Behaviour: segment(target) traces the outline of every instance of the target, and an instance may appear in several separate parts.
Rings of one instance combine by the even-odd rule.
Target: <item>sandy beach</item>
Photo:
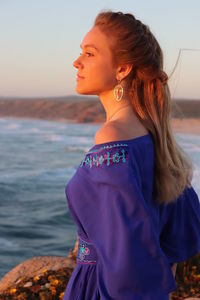
[[[200,119],[192,119],[194,118],[188,119],[181,119],[175,118],[171,120],[171,123],[173,131],[178,133],[193,134],[200,135]]]

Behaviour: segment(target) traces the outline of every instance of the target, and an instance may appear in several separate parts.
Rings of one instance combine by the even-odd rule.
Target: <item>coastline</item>
[[[172,118],[171,120],[171,124],[173,132],[176,133],[191,134],[200,135],[200,118]],[[34,120],[44,120],[52,122],[71,123],[78,124],[76,123],[86,123],[90,124],[99,125],[104,123],[104,121],[99,121],[93,120],[92,122],[88,122],[82,121],[82,122],[78,119],[55,118],[49,118],[33,117],[25,116],[27,117],[15,116],[0,116],[0,119],[5,118],[28,119],[27,120],[33,119]]]
[[[103,106],[100,100],[96,97],[67,96],[69,97],[51,98],[20,99],[15,98],[11,99],[2,99],[0,96],[0,118],[7,118],[11,117],[15,118],[32,119],[36,119],[60,122],[69,123],[74,123],[103,124],[106,119],[106,114]],[[172,128],[175,132],[200,134],[200,100],[187,99],[187,100],[174,99],[171,104],[171,120]]]

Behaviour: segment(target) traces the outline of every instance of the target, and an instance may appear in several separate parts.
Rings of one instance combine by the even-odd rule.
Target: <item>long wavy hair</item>
[[[94,26],[96,26],[108,37],[109,45],[112,54],[113,65],[116,66],[128,64],[132,64],[133,67],[126,79],[129,94],[134,112],[141,122],[153,137],[155,153],[154,159],[155,163],[154,168],[154,188],[156,201],[158,204],[174,202],[177,199],[187,186],[191,186],[191,182],[193,175],[193,165],[192,161],[177,143],[173,135],[170,122],[171,116],[171,100],[170,91],[168,85],[168,76],[163,70],[163,54],[158,42],[147,25],[138,20],[131,13],[114,12],[110,10],[103,10],[97,16],[94,22]]]

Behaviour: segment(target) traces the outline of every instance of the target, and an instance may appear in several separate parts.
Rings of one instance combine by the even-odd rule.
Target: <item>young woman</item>
[[[86,154],[73,177],[68,182],[65,189],[69,210],[77,225],[79,244],[77,255],[77,263],[65,291],[64,300],[169,300],[169,293],[178,288],[171,268],[173,264],[186,260],[200,251],[200,205],[198,197],[191,184],[193,168],[192,163],[174,139],[170,123],[171,101],[167,82],[168,78],[163,69],[163,56],[160,46],[148,27],[129,13],[107,11],[100,11],[95,20],[94,25],[84,38],[81,45],[82,52],[73,65],[78,70],[76,90],[78,94],[98,95],[106,113],[106,120],[95,136],[95,144]]]

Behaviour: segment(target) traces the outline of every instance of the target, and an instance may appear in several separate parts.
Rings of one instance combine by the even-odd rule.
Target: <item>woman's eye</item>
[[[92,56],[94,55],[88,52],[85,53],[89,56],[87,57]],[[79,54],[82,55],[82,53]]]

